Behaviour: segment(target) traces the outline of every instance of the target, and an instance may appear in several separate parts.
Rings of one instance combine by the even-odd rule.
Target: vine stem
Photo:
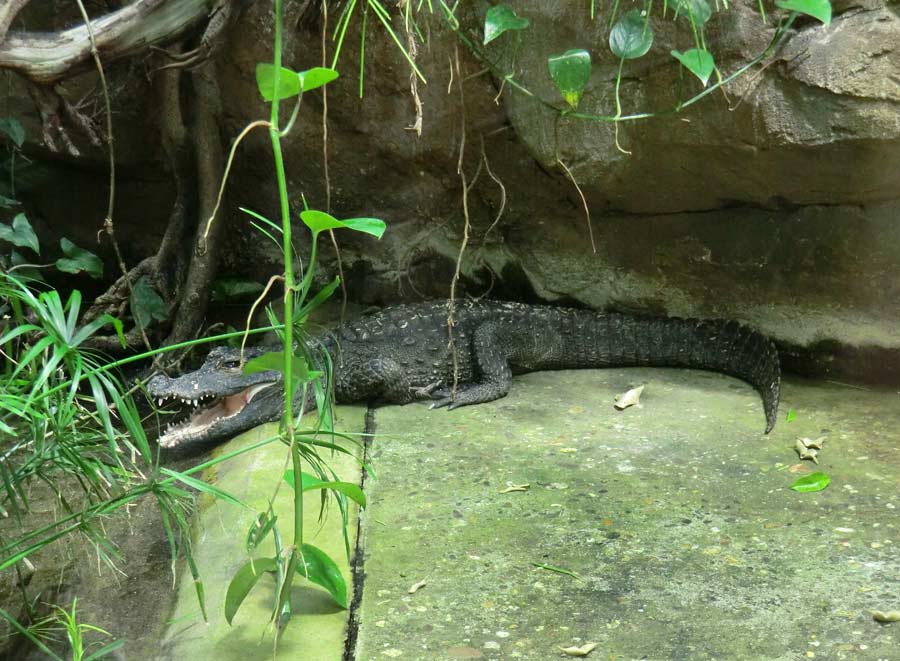
[[[283,376],[284,380],[284,407],[282,425],[289,447],[293,472],[294,499],[293,526],[293,537],[289,560],[283,574],[273,618],[278,626],[283,622],[282,616],[290,612],[289,594],[295,572],[301,560],[303,541],[303,512],[302,465],[300,450],[295,434],[293,414],[293,298],[295,290],[290,215],[286,176],[281,148],[279,125],[280,86],[282,51],[283,17],[282,0],[274,0],[275,17],[273,90],[274,94],[271,110],[269,133],[271,138],[279,197],[283,236],[284,292]],[[306,269],[309,274],[312,269],[312,261]],[[276,626],[276,645],[280,628]],[[313,249],[317,240],[313,237]]]

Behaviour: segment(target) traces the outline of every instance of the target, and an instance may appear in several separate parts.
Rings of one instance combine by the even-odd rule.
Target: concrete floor
[[[355,612],[355,659],[564,659],[561,648],[596,643],[589,659],[900,659],[900,623],[878,624],[869,611],[900,608],[900,393],[867,391],[833,384],[787,381],[776,430],[766,437],[760,399],[749,386],[728,377],[696,371],[652,369],[613,369],[518,376],[507,399],[452,411],[431,411],[423,404],[376,409],[376,434],[367,456],[378,477],[365,482],[370,506],[362,516],[365,577],[359,610]],[[198,625],[191,581],[182,581],[177,612],[158,658],[271,658],[266,605],[240,612],[231,630],[220,620],[225,577],[206,575],[212,625]],[[283,658],[341,660],[346,612],[331,610],[305,586],[294,597],[312,612],[293,618]],[[196,548],[208,573],[210,565],[240,564],[246,526],[209,507],[202,513]],[[816,469],[830,474],[832,483],[824,492],[801,494],[787,488],[795,479]],[[792,446],[797,438],[827,436],[818,467],[799,460]],[[613,395],[645,383],[641,407],[614,411]],[[219,471],[216,483],[228,490],[247,480],[248,467]],[[347,407],[338,414],[348,430],[362,427],[362,409]],[[211,536],[231,538],[231,551],[209,541]]]

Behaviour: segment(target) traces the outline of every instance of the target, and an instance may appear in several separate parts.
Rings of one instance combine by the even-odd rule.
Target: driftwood
[[[99,54],[105,64],[146,50],[150,45],[174,41],[192,27],[209,19],[210,0],[139,0],[91,22]],[[16,71],[30,80],[45,85],[55,83],[78,69],[90,66],[91,45],[87,27],[82,24],[54,33],[40,33],[9,31],[9,27],[16,15],[28,4],[29,0],[6,0],[0,7],[0,67]]]

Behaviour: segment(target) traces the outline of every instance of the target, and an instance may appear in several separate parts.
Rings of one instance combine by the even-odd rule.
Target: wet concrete
[[[900,624],[878,624],[869,611],[900,608],[900,393],[866,391],[833,384],[787,380],[776,430],[766,437],[760,399],[749,386],[725,376],[685,370],[616,369],[518,376],[507,399],[454,411],[429,411],[424,404],[377,409],[377,434],[369,457],[379,478],[368,483],[369,510],[363,515],[366,562],[356,659],[562,658],[561,648],[596,643],[592,659],[900,659]],[[816,469],[830,474],[833,483],[823,492],[800,494],[787,488],[795,479]],[[796,438],[826,436],[818,467],[799,460],[793,448]],[[611,407],[615,393],[646,383],[641,407],[618,412]],[[797,417],[786,423],[789,408]]]

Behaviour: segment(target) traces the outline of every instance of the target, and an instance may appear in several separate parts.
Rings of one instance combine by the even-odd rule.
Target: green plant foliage
[[[0,208],[11,208],[20,205],[18,201],[12,198],[7,197],[1,194],[0,195]]]
[[[91,277],[98,278],[102,277],[103,269],[103,263],[96,255],[86,250],[79,247],[67,239],[62,237],[60,244],[65,257],[58,259],[55,263],[56,268],[67,273],[76,274],[83,271],[88,273]]]
[[[832,9],[830,0],[776,0],[775,4],[779,7],[788,10],[808,15],[820,21],[827,26],[831,23]]]
[[[786,415],[786,422],[790,423],[796,419],[797,415],[796,411],[793,409],[789,409]]]
[[[331,68],[317,67],[299,73],[284,67],[280,67],[279,88],[278,99],[280,100],[294,97],[303,92],[318,88],[332,81],[338,77],[338,72]],[[275,67],[267,63],[259,63],[255,72],[258,89],[263,99],[270,102],[275,99],[274,80]]]
[[[643,15],[641,11],[634,9],[621,16],[611,30],[609,38],[609,45],[612,52],[618,57],[626,59],[636,59],[647,53],[653,44],[653,33],[647,17]]]
[[[263,99],[270,102],[275,100],[274,66],[267,63],[261,63],[256,66],[255,75],[258,89]],[[278,86],[278,100],[290,98],[298,95],[302,88],[302,81],[300,75],[292,70],[281,67]]]
[[[325,481],[305,472],[301,474],[302,482],[302,492],[318,489],[331,489],[340,492],[364,508],[366,505],[366,498],[363,491],[357,484],[341,481]],[[294,473],[292,469],[288,469],[284,475],[284,479],[293,489],[294,481]]]
[[[244,365],[242,373],[246,376],[256,373],[270,371],[284,372],[284,351],[274,351],[265,353],[249,361]],[[294,381],[304,382],[319,378],[323,372],[310,370],[304,357],[295,353],[292,360],[292,377]]]
[[[151,325],[155,321],[165,321],[168,317],[169,312],[164,301],[152,286],[146,277],[142,276],[132,286],[132,291],[129,301],[131,313],[137,327],[143,329]]]
[[[707,50],[694,48],[681,53],[675,50],[671,51],[671,55],[675,58],[686,68],[692,73],[706,86],[711,75],[715,69],[715,63],[712,54]]]
[[[339,77],[339,73],[335,70],[331,68],[319,67],[315,67],[299,73],[302,84],[302,90],[306,92],[317,88],[323,86]]]
[[[26,135],[24,129],[19,121],[13,117],[0,118],[0,133],[6,134],[17,147],[21,147],[23,145]]]
[[[676,17],[680,15],[690,19],[698,27],[706,24],[711,17],[712,13],[711,7],[706,0],[677,0],[676,5]]]
[[[551,77],[566,102],[573,110],[577,108],[591,74],[591,59],[589,54],[586,50],[574,49],[559,55],[551,56],[548,60],[548,66]]]
[[[223,277],[215,280],[212,285],[211,290],[211,301],[216,302],[226,302],[246,299],[257,295],[265,289],[262,284],[256,281],[233,277]]]
[[[302,562],[298,565],[297,572],[312,582],[326,589],[338,605],[342,608],[347,609],[347,589],[346,584],[337,565],[325,552],[310,544],[304,543],[302,547]]]
[[[829,485],[831,480],[830,476],[822,472],[816,472],[800,478],[793,483],[790,487],[792,490],[803,493],[823,491]]]
[[[385,223],[379,219],[371,218],[355,218],[344,220],[339,220],[327,213],[316,210],[305,210],[300,213],[301,221],[316,235],[325,230],[345,228],[369,234],[379,239],[383,234],[385,229]]]
[[[277,570],[277,562],[275,558],[258,558],[244,565],[237,571],[229,584],[226,593],[224,610],[226,620],[230,626],[234,617],[243,601],[262,575]]]
[[[517,16],[514,10],[505,4],[500,4],[490,8],[487,12],[485,18],[483,42],[485,46],[505,32],[511,30],[522,30],[528,28],[530,24],[528,19]]]
[[[38,239],[24,213],[19,213],[13,219],[11,225],[0,224],[0,240],[5,241],[19,247],[26,247],[32,250],[34,253],[39,254],[40,250]]]

